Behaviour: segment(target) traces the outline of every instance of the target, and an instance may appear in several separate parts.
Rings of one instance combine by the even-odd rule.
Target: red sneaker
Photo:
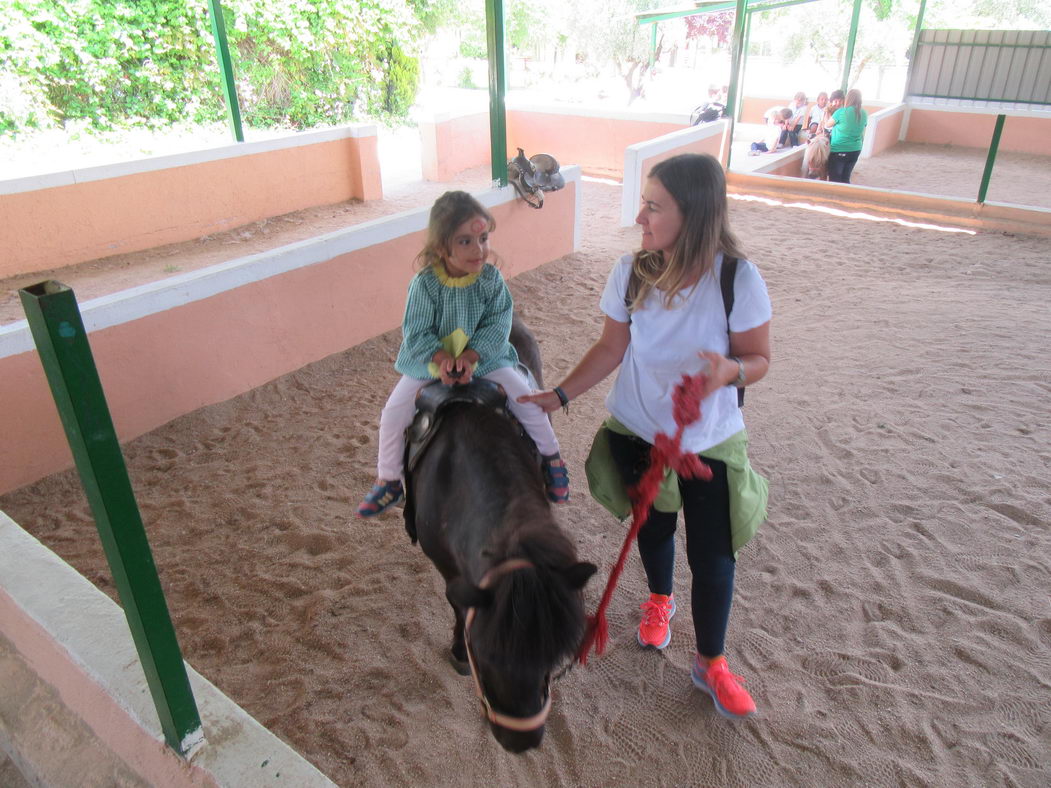
[[[649,599],[640,606],[643,612],[638,631],[637,639],[640,645],[663,649],[669,644],[671,639],[670,620],[676,610],[674,595],[664,595],[651,593]]]
[[[711,695],[718,713],[731,718],[742,718],[750,716],[756,712],[756,706],[751,696],[740,684],[744,679],[731,673],[724,657],[719,657],[710,664],[698,654],[695,659],[692,674],[693,685]]]

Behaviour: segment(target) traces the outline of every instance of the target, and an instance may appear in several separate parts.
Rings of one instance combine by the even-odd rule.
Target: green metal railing
[[[204,740],[201,721],[116,434],[73,291],[59,282],[48,281],[19,290],[21,301],[91,509],[157,712],[166,743],[185,757]]]

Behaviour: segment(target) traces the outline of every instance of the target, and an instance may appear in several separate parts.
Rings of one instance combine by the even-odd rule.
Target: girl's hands
[[[438,366],[440,380],[444,385],[465,384],[470,382],[473,376],[473,370],[480,357],[477,352],[472,349],[467,349],[458,357],[454,359],[445,349],[437,351],[431,360]]]

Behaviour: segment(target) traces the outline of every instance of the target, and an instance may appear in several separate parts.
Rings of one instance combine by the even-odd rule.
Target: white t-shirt
[[[712,350],[726,355],[729,351],[727,320],[720,287],[722,256],[720,252],[713,268],[696,286],[679,295],[671,309],[663,308],[660,293],[651,290],[641,309],[629,314],[624,299],[631,271],[632,255],[625,255],[614,265],[600,302],[600,309],[613,320],[630,323],[630,341],[616,379],[606,401],[610,413],[637,435],[651,443],[659,431],[673,437],[677,428],[673,417],[672,392],[683,373],[696,374],[700,369],[699,350]],[[702,419],[686,429],[680,446],[685,450],[695,454],[720,443],[744,428],[735,387],[725,386],[714,392],[702,402]],[[772,309],[766,286],[754,263],[741,259],[735,276],[734,303],[730,318],[730,328],[737,334],[757,327],[771,320]]]

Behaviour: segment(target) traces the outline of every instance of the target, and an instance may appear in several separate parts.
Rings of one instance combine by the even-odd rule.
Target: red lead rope
[[[677,430],[673,438],[661,433],[656,436],[648,469],[636,485],[628,491],[632,506],[632,522],[595,614],[589,617],[585,634],[577,658],[580,663],[586,665],[590,649],[594,646],[596,654],[603,655],[608,639],[608,626],[605,613],[627,558],[629,550],[646,520],[664,477],[665,469],[670,467],[682,478],[712,479],[712,470],[695,454],[683,453],[679,445],[685,428],[701,419],[701,396],[706,384],[706,376],[702,374],[692,376],[684,375],[673,391],[673,412]]]

